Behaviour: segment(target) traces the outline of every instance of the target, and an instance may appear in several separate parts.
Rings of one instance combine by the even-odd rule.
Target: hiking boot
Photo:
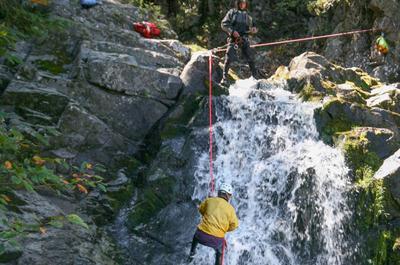
[[[187,263],[189,264],[193,261],[194,257],[195,256],[191,254],[188,258]]]
[[[229,86],[229,82],[227,78],[222,78],[222,79],[219,84],[221,86]]]

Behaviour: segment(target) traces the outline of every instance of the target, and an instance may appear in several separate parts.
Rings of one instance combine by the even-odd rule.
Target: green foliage
[[[337,3],[344,0],[317,0],[313,1],[312,1],[307,4],[307,9],[308,7],[309,12],[314,14],[319,15],[326,13],[329,9]],[[343,1],[347,3],[348,3],[349,0],[345,0]]]
[[[13,195],[15,190],[23,189],[33,193],[37,187],[44,187],[57,191],[64,190],[75,190],[81,193],[88,193],[88,189],[98,188],[106,193],[106,188],[103,183],[103,179],[99,174],[105,173],[105,168],[101,165],[93,165],[84,161],[80,166],[71,166],[61,159],[55,158],[43,158],[39,155],[49,142],[48,137],[49,134],[58,134],[55,130],[49,129],[46,134],[38,133],[30,134],[28,137],[15,128],[7,126],[6,122],[7,114],[0,112],[0,156],[0,228],[0,257],[8,247],[12,246],[18,248],[18,239],[32,232],[39,232],[43,233],[45,225],[61,228],[65,221],[87,228],[89,227],[78,215],[72,214],[65,216],[56,216],[48,220],[37,220],[37,222],[32,224],[26,224],[14,218],[10,212],[14,209],[18,207],[18,202]],[[58,167],[62,167],[70,173],[66,175],[57,174],[55,170]]]
[[[300,98],[304,101],[318,101],[322,99],[323,97],[323,95],[315,89],[313,85],[311,83],[307,83],[300,92],[299,95]]]
[[[67,220],[72,223],[78,225],[87,229],[89,229],[88,225],[82,220],[82,218],[75,214],[71,214],[66,216]]]
[[[44,60],[40,60],[36,62],[38,63],[39,69],[44,70],[46,70],[54,74],[59,74],[63,72],[64,70],[64,68],[62,64],[61,64],[57,61]]]
[[[104,192],[108,191],[103,183],[104,178],[99,175],[99,174],[107,172],[103,165],[99,164],[93,165],[84,161],[79,167],[75,166],[70,166],[71,174],[62,181],[69,187],[83,193],[88,193],[88,188],[97,188]]]
[[[173,193],[173,189],[175,182],[173,178],[165,176],[164,178],[155,181],[150,185],[146,188],[143,191],[140,195],[140,197],[134,207],[133,211],[129,214],[128,219],[128,223],[129,227],[133,230],[139,225],[149,222],[151,218],[155,216],[159,211],[171,202],[174,196]]]
[[[383,161],[377,156],[377,154],[368,150],[368,146],[369,142],[366,137],[366,133],[363,133],[360,135],[351,131],[345,134],[345,140],[343,148],[346,154],[346,157],[352,168],[356,169],[356,180],[362,180],[369,176],[378,170],[381,165]]]
[[[62,30],[69,25],[66,20],[49,18],[47,15],[34,9],[27,5],[22,5],[20,0],[2,0],[0,3],[0,56],[6,55],[8,60],[13,64],[20,64],[20,58],[16,58],[10,55],[7,55],[7,51],[14,49],[17,39],[32,37],[45,39],[51,31],[56,32]]]
[[[182,105],[177,107],[182,109],[181,114],[176,117],[168,119],[165,124],[160,134],[162,140],[169,139],[185,134],[188,130],[187,126],[195,113],[201,106],[202,97],[200,95],[199,97],[193,96],[189,96],[185,98],[185,99]]]
[[[22,188],[33,192],[35,186],[44,185],[49,187],[60,188],[62,184],[59,176],[54,173],[55,172],[45,166],[45,162],[54,162],[50,159],[43,159],[36,154],[40,152],[39,146],[44,142],[46,142],[45,136],[38,133],[33,135],[34,139],[28,139],[20,132],[13,128],[7,128],[4,117],[0,119],[0,149],[3,151],[0,154],[0,183],[2,184],[0,188],[0,195],[13,189],[20,189]]]
[[[14,47],[16,40],[15,36],[10,31],[10,29],[3,24],[0,24],[0,56],[4,56],[5,55],[7,50],[14,48]]]

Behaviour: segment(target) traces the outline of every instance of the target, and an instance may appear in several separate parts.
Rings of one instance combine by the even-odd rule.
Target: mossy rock
[[[133,192],[134,187],[132,183],[131,183],[122,188],[115,192],[108,192],[107,195],[109,198],[111,207],[116,213],[125,203],[131,199]]]
[[[373,153],[381,160],[385,159],[394,153],[400,146],[399,138],[396,133],[390,130],[385,128],[363,127],[353,127],[350,131],[342,132],[337,132],[334,136],[334,140],[337,146],[343,146],[345,150],[355,147],[359,148],[359,151],[363,151],[365,153]],[[377,170],[376,166],[380,166],[379,162],[378,164],[374,165],[374,169]],[[362,153],[358,154],[362,156]]]
[[[39,60],[35,62],[37,64],[39,69],[42,70],[44,70],[56,75],[60,74],[60,73],[64,72],[64,65],[58,62],[59,61],[43,60]]]
[[[172,201],[174,197],[174,192],[175,180],[171,177],[167,177],[160,179],[153,182],[146,188],[143,191],[140,195],[132,211],[128,217],[128,226],[133,232],[137,226],[148,223],[155,215]]]
[[[356,125],[351,122],[347,117],[344,112],[343,107],[344,101],[337,98],[335,98],[325,103],[322,107],[315,110],[314,116],[317,124],[317,128],[324,142],[330,144],[334,143],[332,137],[337,133],[343,132],[351,130],[352,127]]]
[[[188,131],[188,125],[197,111],[200,107],[200,104],[204,96],[187,95],[181,102],[181,103],[176,106],[174,111],[170,114],[168,118],[164,123],[163,127],[160,133],[161,140],[171,139],[176,137],[185,135]]]
[[[5,243],[3,244],[0,240],[0,263],[4,263],[9,262],[16,260],[21,256],[23,252],[21,248],[18,244],[11,241]]]
[[[367,257],[369,264],[380,265],[394,265],[400,264],[400,257],[399,250],[395,248],[396,242],[396,238],[399,234],[398,229],[393,230],[383,229],[379,229],[373,233],[369,233],[369,237],[366,243],[364,251]]]
[[[269,79],[269,81],[273,81],[279,82],[288,80],[290,77],[290,73],[288,67],[284,66],[279,66],[275,72]]]
[[[367,136],[368,131],[363,131],[358,128],[355,128],[349,131],[336,134],[335,139],[336,145],[341,146],[345,153],[345,155],[351,167],[357,170],[367,167],[371,169],[373,173],[377,171],[382,164],[384,160],[378,156],[375,152],[370,150],[370,142]],[[361,179],[365,177],[363,172],[359,172],[359,176],[355,176],[359,179]]]
[[[300,98],[304,101],[319,101],[323,99],[324,95],[324,94],[316,90],[314,86],[310,83],[307,83],[301,90],[299,94],[299,98]]]
[[[212,90],[212,95],[216,97],[217,96],[225,95],[229,95],[229,90],[224,87],[220,86],[219,84],[213,83]],[[205,90],[203,90],[209,92],[209,80],[207,79],[204,80],[204,84]],[[206,95],[208,95],[208,93],[203,94]]]

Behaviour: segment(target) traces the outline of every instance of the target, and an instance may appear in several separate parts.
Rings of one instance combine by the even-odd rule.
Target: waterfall
[[[348,264],[349,253],[354,250],[355,246],[349,246],[346,239],[346,223],[350,218],[350,211],[347,205],[350,182],[343,154],[319,140],[313,114],[316,104],[300,102],[295,95],[279,87],[266,83],[257,83],[251,80],[241,80],[229,89],[229,95],[222,99],[223,103],[216,111],[217,119],[214,125],[215,150],[214,167],[216,181],[232,183],[235,191],[231,203],[237,211],[241,226],[235,231],[227,234],[228,247],[225,258],[227,265],[319,265]],[[196,175],[197,186],[192,199],[204,199],[208,192],[209,174],[208,153],[204,153],[199,159]],[[200,247],[193,264],[197,265],[214,264],[214,251],[205,247]]]

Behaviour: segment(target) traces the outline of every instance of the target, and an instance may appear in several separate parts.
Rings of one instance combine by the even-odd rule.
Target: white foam
[[[260,87],[254,79],[240,80],[229,89],[230,95],[226,98],[225,107],[231,112],[227,120],[222,112],[217,112],[218,121],[215,125],[215,143],[217,148],[214,171],[218,182],[225,181],[234,185],[235,195],[232,203],[237,210],[241,225],[238,230],[228,234],[229,248],[226,255],[226,264],[233,265],[251,264],[256,265],[297,265],[310,264],[321,265],[332,264],[341,265],[347,256],[345,237],[343,233],[343,225],[350,213],[346,204],[346,196],[348,184],[348,173],[343,154],[319,141],[313,117],[314,108],[312,104],[299,102],[294,95],[280,88],[266,85]],[[203,154],[199,159],[196,177],[198,184],[193,197],[202,200],[208,193],[208,154]],[[193,264],[200,265],[213,264],[214,251],[202,247]],[[313,211],[310,215],[304,214],[306,210]],[[312,254],[308,257],[304,257],[308,250]],[[299,247],[300,242],[306,247]],[[311,250],[317,246],[318,251]]]

